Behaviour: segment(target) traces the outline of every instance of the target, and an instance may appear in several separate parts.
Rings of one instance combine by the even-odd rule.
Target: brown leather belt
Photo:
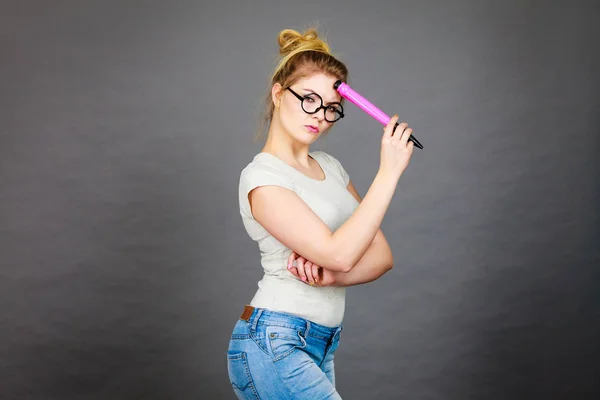
[[[249,305],[245,305],[244,310],[240,317],[241,320],[249,321],[250,317],[252,314],[255,308],[254,307]]]

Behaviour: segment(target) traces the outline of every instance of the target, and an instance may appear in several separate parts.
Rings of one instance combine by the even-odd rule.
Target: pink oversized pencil
[[[341,80],[337,80],[334,85],[334,89],[337,90],[340,95],[359,107],[368,114],[384,125],[388,124],[391,118],[358,93],[347,84],[342,82]],[[412,141],[416,147],[423,149],[423,147],[419,141],[411,134],[408,140]],[[397,122],[396,127],[399,125]]]

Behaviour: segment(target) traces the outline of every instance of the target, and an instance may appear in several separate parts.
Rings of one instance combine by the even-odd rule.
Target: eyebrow
[[[307,91],[318,94],[315,90],[308,88],[304,88],[301,90]],[[336,103],[339,103],[339,101],[335,100],[333,101],[331,101],[324,104]]]

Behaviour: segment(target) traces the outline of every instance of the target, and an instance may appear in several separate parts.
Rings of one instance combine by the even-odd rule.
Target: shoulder
[[[256,157],[244,167],[241,172],[242,176],[247,174],[258,173],[262,171],[273,171],[276,169],[270,164],[265,162],[257,157]]]
[[[254,157],[254,159],[245,166],[242,170],[240,175],[241,177],[253,175],[270,174],[280,175],[280,176],[284,177],[285,173],[276,165],[272,162],[273,161],[259,154]]]
[[[243,217],[253,219],[250,207],[250,203],[247,195],[255,188],[262,186],[279,186],[290,190],[295,191],[294,183],[290,176],[267,160],[257,156],[241,171],[240,175],[238,191],[239,197],[240,212]]]
[[[275,185],[290,188],[294,186],[289,174],[283,171],[267,159],[257,156],[248,164],[242,170],[240,174],[240,188],[244,187],[248,191],[255,187],[265,185]]]

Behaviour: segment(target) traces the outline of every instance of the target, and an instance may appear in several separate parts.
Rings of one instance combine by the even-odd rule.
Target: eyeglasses
[[[316,93],[310,93],[304,96],[301,96],[289,87],[286,88],[297,98],[301,101],[301,106],[304,112],[308,114],[316,114],[320,109],[324,109],[325,120],[332,123],[344,117],[343,109],[342,105],[338,102],[331,103],[325,106],[324,107],[322,98]]]

